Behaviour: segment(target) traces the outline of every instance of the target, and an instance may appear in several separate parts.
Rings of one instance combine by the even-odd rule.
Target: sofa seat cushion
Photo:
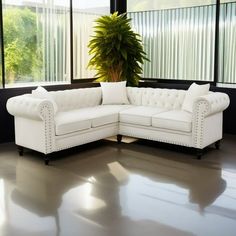
[[[130,107],[129,105],[99,105],[101,106],[90,107],[67,111],[58,113],[55,118],[56,128],[56,135],[62,135],[78,131],[87,130],[85,129],[93,128],[104,125],[113,123],[118,122],[119,118],[119,111],[126,109]]]
[[[92,127],[97,127],[108,124],[114,123],[119,121],[119,112],[121,111],[129,108],[133,106],[127,105],[100,105],[102,106],[93,107],[90,111],[90,115],[92,122]]]
[[[55,117],[55,127],[56,135],[62,135],[78,131],[85,130],[91,128],[92,124],[92,122],[88,113],[87,110],[90,110],[87,108],[83,109],[73,110],[70,111],[64,112],[59,112]]]
[[[174,110],[166,112],[159,114],[157,114],[152,117],[152,126],[155,127],[172,130],[187,132],[191,132],[192,128],[192,114],[188,112],[181,110]]]
[[[142,106],[137,106],[121,111],[120,114],[120,122],[134,124],[145,126],[151,126],[152,122],[152,116],[159,113],[167,111],[167,109],[163,108],[154,107]]]

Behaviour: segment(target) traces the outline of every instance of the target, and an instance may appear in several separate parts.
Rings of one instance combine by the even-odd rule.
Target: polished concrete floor
[[[139,141],[135,142],[118,144],[111,141],[105,140],[62,152],[51,162],[50,166],[45,166],[39,153],[27,150],[23,157],[19,157],[13,144],[0,144],[0,236],[7,236],[106,236],[228,236],[236,236],[236,136],[227,135],[223,141],[221,150],[217,151],[213,147],[208,149],[202,161],[196,160],[190,150],[179,150],[153,142]]]

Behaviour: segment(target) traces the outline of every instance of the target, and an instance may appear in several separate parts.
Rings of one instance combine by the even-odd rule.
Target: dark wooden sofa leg
[[[202,159],[203,153],[203,149],[199,149],[197,148],[196,152],[197,150],[197,159],[200,160]]]
[[[21,146],[17,146],[18,151],[19,155],[19,156],[23,156],[24,152],[24,148]]]
[[[45,165],[49,165],[50,157],[52,155],[48,154],[45,154],[44,157],[44,161]]]
[[[221,142],[220,144],[221,140],[219,140],[215,142],[215,147],[218,151],[220,148],[220,146]]]
[[[122,140],[122,135],[117,135],[117,140],[118,144],[120,144]]]

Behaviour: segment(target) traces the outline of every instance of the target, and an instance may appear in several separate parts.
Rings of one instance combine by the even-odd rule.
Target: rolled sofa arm
[[[206,117],[222,112],[229,106],[229,98],[227,94],[218,92],[213,92],[215,93],[210,93],[207,95],[201,96],[194,101],[193,108],[192,125],[193,133],[192,131],[193,139],[193,147],[203,149],[206,145],[206,143],[204,143],[204,136],[205,138],[204,129],[204,121]],[[222,135],[222,127],[217,127],[219,134],[218,133],[219,139]]]
[[[195,100],[194,104],[193,105],[193,112],[196,113],[202,113],[203,117],[208,117],[206,116],[212,115],[216,113],[224,111],[229,105],[230,103],[229,97],[227,94],[219,92],[213,92],[215,93],[210,93],[207,95],[201,96]]]
[[[52,116],[54,115],[53,106],[53,104],[49,100],[31,97],[29,93],[24,95],[16,96],[9,99],[8,98],[7,105],[7,109],[10,114],[14,116],[16,116],[28,118],[36,120],[44,120],[46,115],[48,114]],[[47,110],[47,112],[44,111]]]

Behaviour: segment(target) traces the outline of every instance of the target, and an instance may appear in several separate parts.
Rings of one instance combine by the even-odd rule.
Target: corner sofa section
[[[49,163],[49,154],[58,151],[91,142],[111,136],[118,135],[119,142],[122,135],[181,145],[198,149],[198,157],[201,157],[203,148],[222,139],[222,128],[223,110],[227,108],[229,104],[229,99],[227,95],[223,93],[211,92],[204,96],[200,96],[194,101],[192,113],[182,110],[182,106],[186,93],[184,90],[149,88],[137,88],[127,87],[127,93],[130,105],[102,105],[102,91],[100,87],[94,88],[76,89],[52,92],[48,92],[57,105],[57,112],[49,99],[36,98],[29,94],[10,98],[7,103],[7,109],[15,118],[15,142],[20,147],[19,151],[22,156],[24,147],[35,150],[45,154],[45,164]]]

